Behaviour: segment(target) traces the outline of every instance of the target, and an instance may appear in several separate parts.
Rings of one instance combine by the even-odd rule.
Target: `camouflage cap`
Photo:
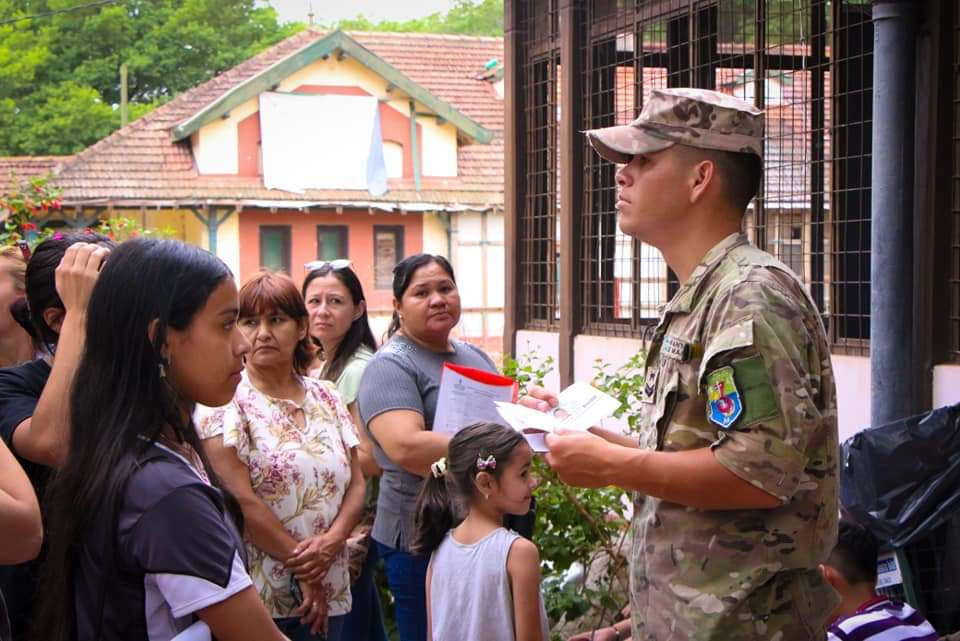
[[[716,91],[690,88],[653,89],[638,118],[630,124],[591,130],[585,132],[594,149],[604,158],[617,163],[628,163],[634,155],[659,151],[678,143],[700,148],[751,154],[762,156],[763,112],[743,100]]]

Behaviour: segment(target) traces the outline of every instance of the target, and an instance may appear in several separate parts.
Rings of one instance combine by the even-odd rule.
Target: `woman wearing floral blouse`
[[[362,514],[364,483],[357,452],[358,437],[350,416],[332,384],[302,375],[312,359],[307,332],[307,314],[300,291],[286,275],[260,271],[240,289],[240,329],[252,345],[243,378],[232,402],[223,408],[199,409],[196,423],[214,469],[242,506],[248,543],[250,576],[280,629],[294,641],[338,640],[344,616],[352,608],[345,541]],[[294,614],[300,600],[327,614],[327,631],[307,628]]]

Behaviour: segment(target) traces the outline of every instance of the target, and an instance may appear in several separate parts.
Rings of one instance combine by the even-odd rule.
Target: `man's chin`
[[[618,229],[624,234],[633,238],[646,242],[646,237],[645,230],[627,217],[622,214],[618,214]]]

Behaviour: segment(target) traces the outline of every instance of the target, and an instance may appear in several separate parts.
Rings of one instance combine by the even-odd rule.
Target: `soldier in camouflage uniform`
[[[791,269],[750,244],[741,230],[743,212],[757,189],[761,170],[763,114],[743,101],[710,90],[670,89],[653,91],[639,118],[630,125],[585,132],[602,157],[625,165],[617,175],[619,223],[624,232],[659,248],[683,284],[666,307],[647,347],[640,442],[599,429],[548,437],[548,460],[565,481],[588,487],[616,485],[635,492],[632,551],[630,561],[633,640],[679,641],[689,639],[802,641],[825,638],[826,619],[838,600],[817,569],[830,553],[836,539],[838,443],[835,387],[828,345],[818,310]],[[539,389],[532,396],[553,403],[553,396]]]

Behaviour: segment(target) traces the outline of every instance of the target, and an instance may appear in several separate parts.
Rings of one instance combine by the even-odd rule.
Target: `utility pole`
[[[127,63],[122,63],[120,67],[120,80],[121,84],[120,91],[120,105],[121,127],[125,127],[129,123],[128,112],[128,67]]]

